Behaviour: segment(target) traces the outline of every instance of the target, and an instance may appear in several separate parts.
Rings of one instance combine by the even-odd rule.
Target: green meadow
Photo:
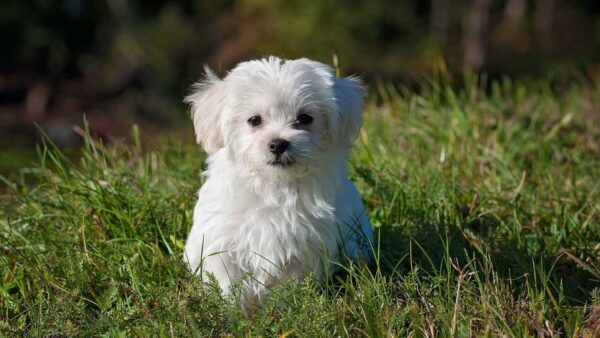
[[[190,226],[195,193],[202,183],[200,173],[205,156],[196,145],[166,139],[158,149],[146,149],[139,140],[143,130],[132,128],[134,142],[106,144],[86,133],[84,145],[77,156],[67,156],[49,142],[39,146],[37,161],[2,179],[0,210],[0,332],[1,336],[278,336],[282,337],[357,336],[517,336],[600,337],[600,86],[580,77],[561,81],[499,80],[487,83],[480,78],[467,76],[462,84],[452,86],[441,76],[414,87],[400,87],[383,83],[371,87],[365,110],[365,124],[349,161],[351,177],[360,189],[378,240],[373,263],[343,265],[340,272],[323,281],[308,277],[302,284],[282,283],[262,307],[245,314],[233,299],[222,299],[214,282],[206,285],[188,271],[182,261],[182,249]]]

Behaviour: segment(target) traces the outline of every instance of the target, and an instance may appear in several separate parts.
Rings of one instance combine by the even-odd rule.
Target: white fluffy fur
[[[272,286],[286,278],[301,279],[311,273],[319,277],[335,269],[335,264],[343,255],[354,259],[370,255],[373,234],[359,194],[346,172],[346,159],[362,123],[363,88],[356,78],[337,78],[328,66],[308,59],[288,60],[270,58],[240,63],[221,80],[207,68],[206,79],[194,86],[194,91],[185,101],[191,104],[194,126],[198,141],[209,155],[205,183],[199,191],[193,217],[193,227],[186,242],[184,258],[192,270],[206,278],[208,273],[213,273],[225,294],[229,293],[231,282],[240,281],[245,302],[259,302]],[[291,145],[286,155],[294,164],[284,167],[267,164],[273,159],[267,144],[275,138],[287,139]],[[309,125],[299,127],[295,121],[299,112],[307,113],[315,119]],[[252,128],[247,120],[255,115],[262,116],[262,125]]]

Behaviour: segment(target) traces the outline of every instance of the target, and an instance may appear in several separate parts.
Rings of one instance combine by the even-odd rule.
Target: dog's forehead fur
[[[286,60],[273,57],[266,59],[249,61],[241,63],[228,74],[223,80],[230,83],[236,93],[241,105],[251,109],[257,109],[264,113],[276,114],[292,113],[301,108],[308,109],[313,111],[322,110],[332,110],[335,105],[335,99],[332,90],[333,77],[331,68],[323,64],[306,59]]]

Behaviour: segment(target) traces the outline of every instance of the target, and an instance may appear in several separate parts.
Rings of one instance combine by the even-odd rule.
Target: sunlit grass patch
[[[524,85],[506,80],[491,85],[487,93],[471,80],[460,91],[433,80],[415,91],[382,84],[366,108],[366,123],[351,159],[351,177],[358,185],[379,239],[375,261],[368,266],[351,264],[325,282],[308,278],[300,285],[285,283],[275,289],[263,308],[246,313],[220,296],[215,285],[205,285],[188,272],[181,259],[183,243],[191,226],[191,214],[204,157],[196,146],[167,143],[158,151],[145,152],[140,145],[104,145],[88,136],[78,161],[72,161],[52,146],[40,147],[38,165],[22,171],[22,181],[5,181],[8,192],[2,200],[0,223],[0,330],[7,335],[190,335],[376,336],[395,335],[536,335],[597,336],[600,332],[600,111],[600,95],[597,87],[575,83],[556,91],[548,83]]]

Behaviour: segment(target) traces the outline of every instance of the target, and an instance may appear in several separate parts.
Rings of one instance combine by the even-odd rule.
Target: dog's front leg
[[[239,269],[233,261],[233,256],[226,252],[210,255],[203,259],[202,270],[196,273],[202,273],[203,279],[207,280],[208,276],[212,274],[218,283],[222,291],[223,295],[227,295],[231,292],[230,287],[233,281],[237,280],[241,274]]]

